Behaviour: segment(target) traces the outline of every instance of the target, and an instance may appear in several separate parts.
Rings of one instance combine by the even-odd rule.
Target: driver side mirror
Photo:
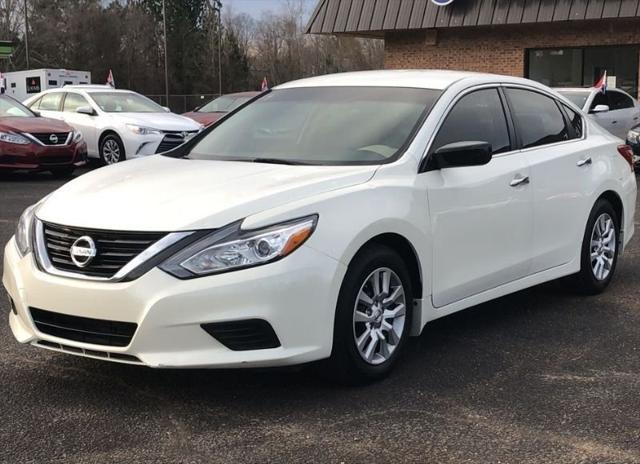
[[[489,163],[492,158],[492,148],[490,143],[481,141],[465,141],[463,142],[458,142],[445,145],[439,148],[434,152],[430,163],[434,168],[438,169],[458,167],[479,166]]]
[[[161,107],[167,112],[171,112],[170,108],[165,106]]]
[[[81,106],[76,109],[76,112],[81,114],[85,114],[90,116],[94,116],[96,114],[94,110],[89,106]]]
[[[591,111],[591,113],[602,113],[610,111],[610,109],[608,105],[604,105],[600,104],[601,105],[596,105]]]

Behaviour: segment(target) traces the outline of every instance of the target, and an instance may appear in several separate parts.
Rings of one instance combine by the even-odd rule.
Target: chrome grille
[[[198,133],[198,131],[187,131],[183,132],[175,131],[165,131],[165,135],[163,139],[160,143],[155,153],[162,153],[170,150],[175,148],[179,146],[185,142]]]
[[[88,229],[64,226],[47,223],[43,223],[44,241],[47,254],[52,266],[59,270],[93,277],[110,278],[138,255],[166,235],[165,233],[149,232],[128,232]],[[79,267],[71,260],[71,248],[75,241],[84,236],[91,237],[95,244],[96,250],[96,257],[85,267]]]
[[[38,140],[41,143],[45,145],[66,145],[70,134],[69,132],[62,132],[60,133],[35,133],[29,134]]]

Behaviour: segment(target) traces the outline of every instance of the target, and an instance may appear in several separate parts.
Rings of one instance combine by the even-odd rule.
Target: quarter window
[[[491,143],[492,153],[498,153],[509,151],[511,146],[505,114],[497,89],[486,89],[473,92],[461,98],[447,116],[434,141],[431,152],[435,151],[441,147],[452,143],[468,141],[479,141]]]
[[[67,93],[64,103],[64,112],[75,112],[79,107],[90,106],[86,99],[82,96],[78,94],[74,93]]]
[[[40,101],[39,110],[59,111],[62,94],[61,92],[53,92],[44,95]]]
[[[583,123],[581,115],[570,108],[564,105],[563,106],[569,119],[570,124],[573,128],[574,136],[571,138],[578,138],[576,139],[582,138],[583,132]]]
[[[38,108],[39,110],[39,105],[42,99],[42,97],[39,98],[31,102],[30,104],[26,105],[27,106],[31,109],[37,110]]]
[[[565,120],[559,108],[553,99],[536,92],[520,89],[510,88],[506,90],[508,96],[514,121],[519,132],[523,148],[527,148],[569,140],[569,135]]]

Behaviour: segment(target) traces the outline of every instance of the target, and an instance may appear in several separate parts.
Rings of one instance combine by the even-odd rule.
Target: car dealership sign
[[[454,1],[452,0],[431,0],[433,3],[439,6],[445,6],[450,4]]]

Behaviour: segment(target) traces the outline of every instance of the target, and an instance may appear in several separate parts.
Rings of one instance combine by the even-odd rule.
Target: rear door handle
[[[592,164],[592,160],[591,157],[588,157],[584,159],[578,161],[577,164],[578,167],[582,167],[587,165],[591,165]]]
[[[510,186],[515,187],[521,185],[525,185],[529,184],[530,180],[528,176],[515,175],[517,176],[510,182]]]

